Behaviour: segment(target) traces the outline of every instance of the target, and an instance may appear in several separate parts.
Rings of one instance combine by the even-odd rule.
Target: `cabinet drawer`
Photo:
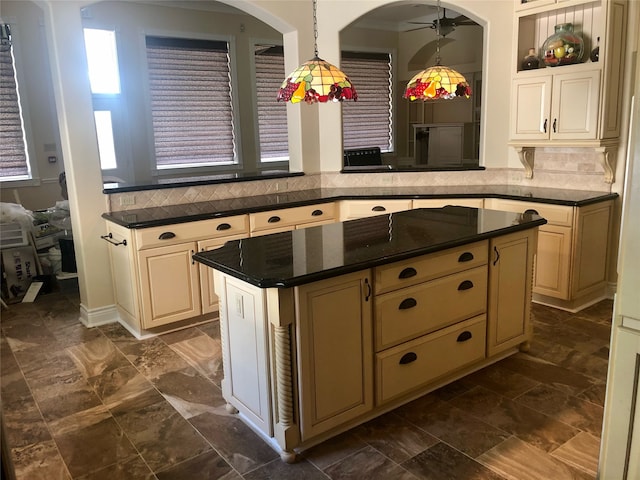
[[[411,259],[375,268],[375,293],[379,294],[424,282],[442,276],[473,268],[487,263],[488,253],[488,240],[474,243]]]
[[[382,295],[375,298],[376,352],[466,319],[485,313],[487,302],[487,267],[486,265]]]
[[[170,245],[204,239],[208,239],[241,234],[248,234],[248,215],[239,215],[220,219],[197,221],[135,230],[135,234],[138,250],[159,246]]]
[[[335,218],[335,207],[334,203],[319,204],[297,207],[254,213],[250,214],[250,224],[251,232],[276,228],[293,225],[293,226],[310,222],[317,222]]]
[[[560,205],[499,199],[485,199],[485,208],[505,211],[522,213],[528,210],[535,210],[539,215],[547,220],[550,225],[572,226],[573,222],[573,207]]]
[[[391,200],[380,199],[378,200],[350,200],[341,202],[340,207],[340,218],[343,220],[360,218],[383,214],[393,213],[412,209],[412,200],[399,200],[401,199]]]
[[[482,315],[387,350],[376,355],[377,405],[385,402],[424,385],[464,366],[485,358],[486,315]]]

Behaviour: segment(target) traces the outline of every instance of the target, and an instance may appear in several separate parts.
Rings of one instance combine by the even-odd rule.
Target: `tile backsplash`
[[[182,204],[237,197],[248,197],[286,191],[295,191],[318,188],[346,188],[369,187],[472,185],[512,185],[610,192],[612,186],[603,181],[603,170],[597,159],[597,154],[587,149],[573,148],[538,148],[535,153],[534,175],[532,179],[526,179],[522,168],[488,169],[484,170],[437,172],[348,173],[330,172],[278,179],[187,187],[183,187],[112,194],[108,195],[109,211],[120,211],[161,206]],[[123,197],[127,197],[126,201],[122,201]]]

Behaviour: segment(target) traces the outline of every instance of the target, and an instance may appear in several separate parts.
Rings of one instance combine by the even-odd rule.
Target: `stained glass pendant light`
[[[403,97],[412,101],[419,100],[450,99],[462,96],[468,98],[471,94],[470,86],[463,75],[451,68],[441,65],[440,50],[440,0],[437,2],[436,41],[436,65],[428,68],[420,72],[411,79],[408,83]]]
[[[303,100],[309,104],[317,102],[352,100],[357,100],[357,93],[349,78],[335,66],[318,57],[317,34],[316,0],[313,1],[314,50],[315,54],[314,58],[302,64],[289,75],[282,84],[277,97],[277,101],[290,101],[295,104]]]

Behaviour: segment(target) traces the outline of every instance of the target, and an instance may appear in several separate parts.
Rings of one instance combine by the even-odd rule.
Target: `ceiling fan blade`
[[[456,26],[467,25],[476,25],[478,24],[463,15],[459,15],[459,16],[452,19]]]

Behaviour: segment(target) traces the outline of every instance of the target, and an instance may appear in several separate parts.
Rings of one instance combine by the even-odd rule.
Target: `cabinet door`
[[[140,271],[140,287],[142,299],[142,326],[147,329],[190,318],[201,314],[200,295],[198,280],[198,269],[192,259],[196,246],[195,241],[190,243],[173,245],[145,250],[138,252],[138,256]]]
[[[551,109],[551,97],[552,81],[550,75],[514,80],[513,85],[511,112],[511,138],[517,140],[548,140],[550,127],[549,121]]]
[[[595,70],[582,73],[555,74],[553,78],[553,85],[551,131],[551,139],[555,140],[576,139],[595,139],[597,135],[598,111],[600,76],[600,72]]]
[[[135,255],[133,251],[133,244],[129,230],[119,226],[108,224],[108,230],[112,237],[113,243],[108,244],[113,280],[113,287],[116,303],[120,316],[130,325],[139,330],[138,320],[139,312],[139,304],[135,279],[137,278],[137,274],[135,262]]]
[[[487,339],[487,354],[491,356],[530,340],[531,335],[530,324],[530,313],[533,271],[533,259],[536,246],[537,229],[532,229],[522,232],[518,232],[493,239],[490,244],[491,252],[489,274],[488,320]]]
[[[534,293],[569,300],[569,277],[571,256],[572,228],[547,224],[539,229],[535,274]]]
[[[303,441],[344,423],[373,409],[373,372],[372,301],[370,271],[366,270],[305,285],[295,288],[298,301],[297,329],[298,333],[298,380],[300,387],[300,401],[301,433]]]
[[[202,313],[205,314],[219,311],[218,310],[219,299],[214,290],[213,269],[203,264],[199,264],[199,276],[201,297]],[[241,234],[232,236],[207,240],[198,242],[198,251],[209,251],[221,247],[227,241],[243,238],[247,235]]]

